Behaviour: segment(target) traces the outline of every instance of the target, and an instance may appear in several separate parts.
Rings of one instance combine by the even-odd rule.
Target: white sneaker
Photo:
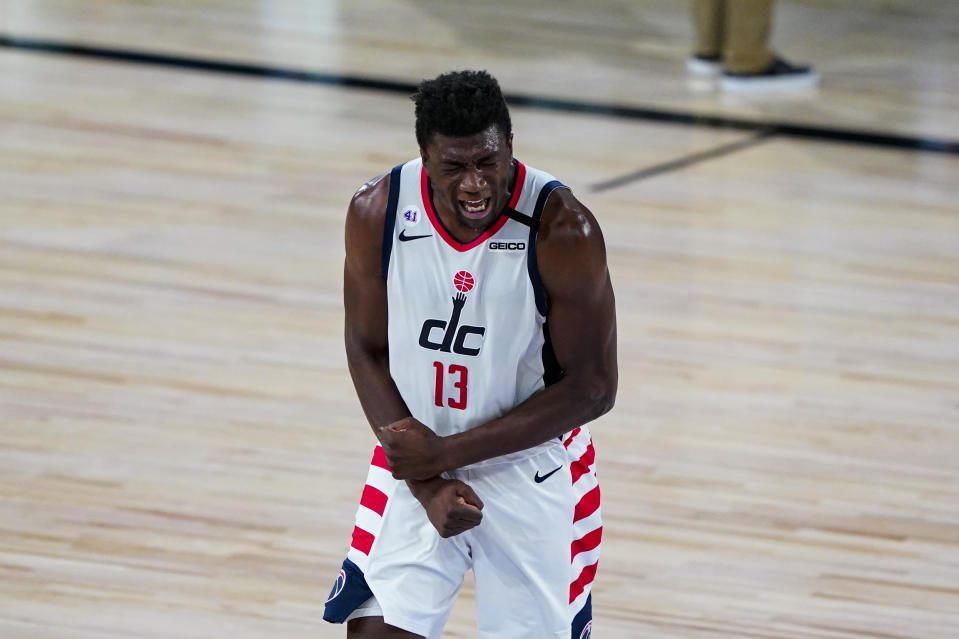
[[[723,68],[722,60],[720,56],[708,57],[695,55],[688,58],[686,62],[687,71],[693,76],[705,78],[714,78],[719,76]]]
[[[819,76],[810,67],[793,65],[777,57],[772,64],[764,71],[753,73],[738,73],[724,72],[720,81],[720,87],[724,92],[737,94],[796,90],[806,90],[815,88],[819,82]]]

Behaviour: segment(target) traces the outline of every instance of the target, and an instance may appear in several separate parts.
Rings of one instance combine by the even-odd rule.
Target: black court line
[[[332,85],[412,94],[416,89],[414,84],[382,79],[363,78],[281,67],[213,60],[173,55],[57,42],[4,35],[0,34],[0,47],[38,52],[96,59],[219,73],[324,85]]]
[[[701,152],[692,154],[658,164],[595,184],[590,187],[592,192],[601,192],[654,176],[688,167],[703,161],[731,154],[740,150],[757,145],[776,135],[774,129],[763,129],[745,139],[723,145]]]
[[[754,120],[604,103],[508,93],[505,98],[513,106],[553,111],[716,128],[751,131],[771,131],[777,135],[808,140],[838,142],[850,144],[947,154],[959,156],[959,140],[946,138],[913,136],[783,122]],[[60,42],[0,34],[0,47],[55,54],[245,76],[381,91],[410,95],[416,91],[416,83],[385,79],[347,75],[255,64],[212,60],[190,57]]]

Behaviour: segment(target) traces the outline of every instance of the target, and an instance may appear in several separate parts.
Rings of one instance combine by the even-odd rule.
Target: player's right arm
[[[382,238],[389,191],[389,173],[365,183],[354,195],[349,206],[346,222],[345,243],[346,254],[344,276],[345,343],[348,366],[359,399],[368,421],[376,434],[379,427],[409,416],[410,412],[391,377],[389,369],[387,297],[386,283],[382,273]]]
[[[345,238],[346,253],[344,275],[345,341],[348,365],[357,395],[369,423],[379,440],[386,426],[411,415],[391,376],[389,365],[387,292],[382,270],[382,252],[383,232],[389,192],[389,173],[365,183],[353,196],[347,214]],[[411,491],[424,507],[430,520],[442,536],[446,537],[460,533],[481,523],[482,502],[469,486],[461,482],[436,477],[422,481],[407,481]]]

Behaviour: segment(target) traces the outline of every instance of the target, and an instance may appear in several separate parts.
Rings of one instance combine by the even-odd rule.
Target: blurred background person
[[[818,76],[810,67],[794,65],[777,56],[769,46],[773,0],[693,0],[693,17],[696,34],[695,51],[686,64],[689,71],[695,77],[720,78],[720,88],[725,92],[742,93],[815,88],[818,83]]]

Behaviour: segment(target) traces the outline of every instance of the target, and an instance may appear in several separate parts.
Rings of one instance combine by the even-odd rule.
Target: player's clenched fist
[[[411,491],[424,508],[430,521],[442,537],[447,538],[464,532],[480,524],[482,517],[483,502],[469,485],[457,480],[451,480],[437,477],[429,480],[410,482]]]

